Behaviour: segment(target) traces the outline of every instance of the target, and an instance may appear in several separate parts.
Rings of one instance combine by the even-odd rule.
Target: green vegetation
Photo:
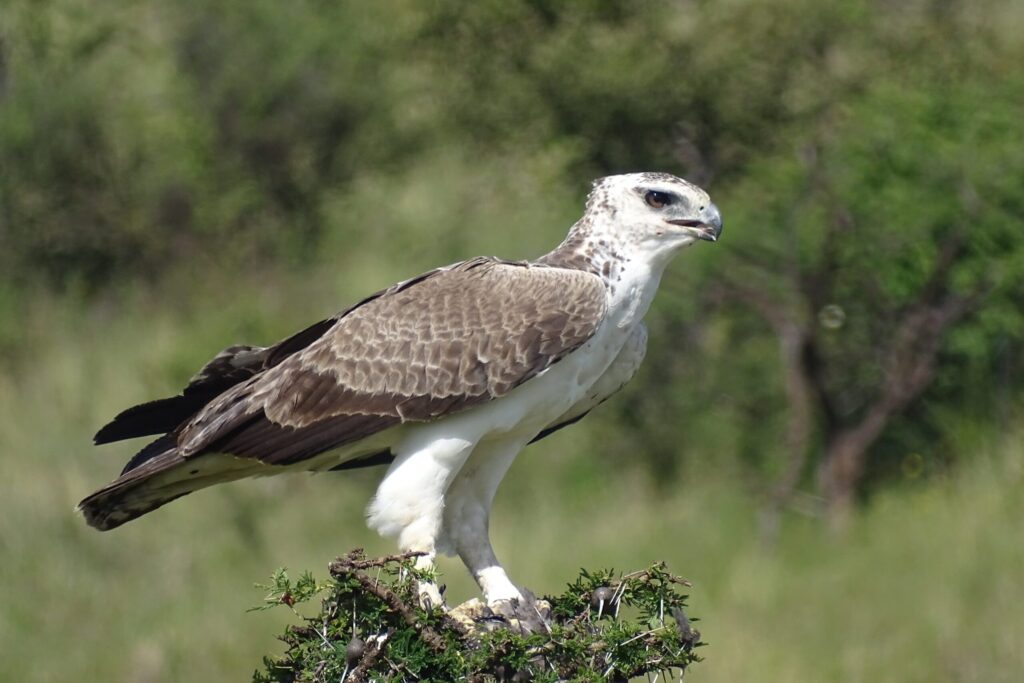
[[[331,580],[321,585],[306,572],[294,583],[283,569],[275,572],[262,608],[285,605],[291,608],[324,592],[318,613],[287,629],[280,639],[289,646],[284,657],[265,657],[263,671],[255,673],[253,681],[274,682],[344,680],[359,683],[368,680],[504,681],[623,680],[646,674],[679,675],[697,659],[693,649],[703,644],[684,611],[685,597],[676,589],[688,583],[668,573],[663,564],[621,576],[611,571],[585,572],[561,595],[502,618],[480,604],[469,612],[422,609],[418,603],[417,578],[432,578],[414,570],[414,554],[368,559],[362,551],[354,551],[330,563]],[[530,616],[532,626],[523,625]]]
[[[243,482],[200,493],[108,535],[88,530],[71,510],[77,499],[115,475],[137,443],[92,449],[88,436],[124,406],[176,391],[194,370],[229,342],[270,343],[384,285],[477,253],[529,259],[554,246],[578,214],[590,178],[640,168],[673,172],[707,186],[726,219],[722,242],[689,250],[668,272],[651,313],[649,359],[634,383],[580,424],[529,449],[501,488],[493,517],[495,543],[515,579],[539,594],[556,594],[580,567],[640,567],[662,560],[692,581],[691,601],[709,645],[688,677],[701,681],[1016,681],[1024,666],[1018,643],[1024,642],[1023,450],[1024,274],[1024,8],[1013,0],[655,2],[642,0],[325,3],[228,0],[217,2],[10,0],[0,4],[0,480],[0,580],[8,588],[0,607],[0,680],[215,680],[244,677],[272,649],[288,610],[246,615],[252,583],[278,566],[315,568],[355,545],[379,556],[394,549],[365,530],[360,518],[379,471]],[[457,562],[440,567],[454,602],[475,594]]]

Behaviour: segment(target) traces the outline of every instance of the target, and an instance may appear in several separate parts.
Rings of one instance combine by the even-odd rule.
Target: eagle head
[[[704,190],[678,177],[664,173],[634,173],[606,177],[596,180],[588,197],[585,217],[595,224],[604,224],[606,229],[614,230],[616,241],[623,241],[632,246],[663,252],[674,252],[699,240],[716,242],[722,231],[722,221],[719,211]]]

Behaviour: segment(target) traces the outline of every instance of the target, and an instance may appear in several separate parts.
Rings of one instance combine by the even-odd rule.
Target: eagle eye
[[[649,190],[644,195],[644,199],[645,203],[653,208],[659,209],[672,204],[676,200],[670,193],[653,190]]]

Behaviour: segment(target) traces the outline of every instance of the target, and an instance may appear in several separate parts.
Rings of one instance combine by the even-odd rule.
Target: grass
[[[317,314],[291,309],[270,287],[255,291],[251,312],[229,321],[216,313],[230,295],[202,306],[156,306],[138,299],[85,311],[40,300],[34,314],[20,323],[26,351],[0,373],[0,583],[5,591],[0,606],[0,681],[68,681],[247,680],[263,655],[284,649],[274,638],[290,615],[284,612],[246,613],[263,595],[253,587],[280,565],[325,575],[327,561],[357,545],[372,555],[390,553],[394,547],[365,530],[361,513],[380,472],[285,477],[238,483],[196,494],[112,533],[90,530],[72,511],[78,499],[116,474],[134,445],[91,448],[90,436],[103,420],[130,403],[169,391],[221,345],[244,338],[269,340]],[[690,605],[707,646],[688,680],[700,683],[723,681],[1017,681],[1024,666],[1024,549],[1019,528],[1024,515],[1024,448],[1019,437],[982,449],[949,475],[883,492],[868,502],[842,538],[830,535],[816,518],[785,516],[777,543],[770,551],[758,539],[755,503],[728,467],[711,462],[685,468],[677,485],[656,490],[623,452],[621,469],[587,459],[602,441],[585,421],[521,455],[499,493],[492,524],[495,543],[513,578],[540,594],[561,592],[580,567],[638,569],[662,559],[692,582]],[[453,602],[472,596],[475,589],[457,561],[445,560],[440,567]]]

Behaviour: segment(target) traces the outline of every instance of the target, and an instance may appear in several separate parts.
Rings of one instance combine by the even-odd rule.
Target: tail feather
[[[212,454],[185,460],[174,447],[151,457],[134,469],[128,470],[117,479],[83,499],[77,507],[89,525],[102,531],[110,530],[139,517],[191,492],[216,484],[244,477],[253,473],[253,464],[227,455]]]

